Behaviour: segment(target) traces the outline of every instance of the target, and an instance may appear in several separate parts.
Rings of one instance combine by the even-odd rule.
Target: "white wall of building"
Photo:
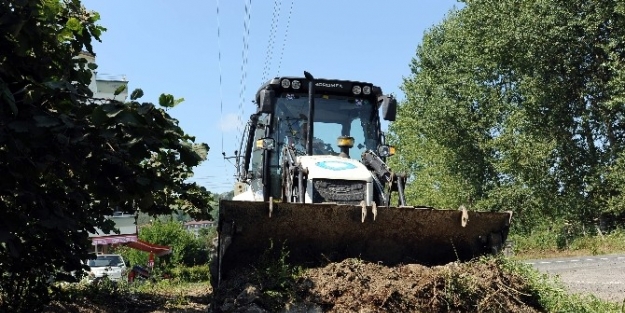
[[[124,75],[117,75],[101,74],[97,69],[92,72],[92,79],[89,85],[90,90],[94,93],[93,98],[112,100],[126,101],[128,96],[128,81]],[[85,52],[81,52],[78,58],[85,58],[90,63],[95,63],[97,64],[94,56]],[[115,90],[124,84],[127,87],[123,92],[116,96],[114,94]]]

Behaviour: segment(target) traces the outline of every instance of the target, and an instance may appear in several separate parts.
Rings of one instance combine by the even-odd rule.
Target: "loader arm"
[[[399,175],[395,174],[379,156],[375,152],[368,150],[362,154],[362,162],[371,172],[377,187],[379,190],[381,206],[390,206],[391,196],[391,191],[397,191],[399,196],[399,206],[406,206],[406,202],[404,192],[406,178],[405,175]]]
[[[286,145],[283,149],[283,153],[285,156],[282,166],[282,184],[283,188],[282,195],[282,201],[286,202],[305,203],[306,183],[308,171],[297,161],[295,148]]]

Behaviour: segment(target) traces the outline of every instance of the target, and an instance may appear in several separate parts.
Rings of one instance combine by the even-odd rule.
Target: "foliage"
[[[107,304],[111,306],[111,299],[125,299],[132,291],[131,287],[126,281],[114,282],[108,279],[103,279],[96,283],[86,283],[82,282],[73,284],[60,285],[59,292],[55,293],[53,303],[83,304],[88,301],[91,303],[100,304]],[[70,311],[66,305],[62,311]],[[56,310],[44,310],[44,312],[56,312]],[[124,304],[125,301],[120,301],[116,304]]]
[[[232,200],[234,196],[234,191],[230,191],[222,193],[219,195],[219,199],[230,200]]]
[[[139,210],[153,214],[167,214],[174,208],[183,210],[196,217],[207,218],[208,204],[205,188],[186,182],[194,167],[206,158],[208,145],[194,143],[194,137],[185,134],[176,120],[152,104],[136,102],[142,92],[133,92],[129,103],[91,99],[92,93],[88,88],[92,69],[96,68],[78,55],[83,49],[92,54],[91,39],[99,40],[104,28],[98,25],[99,15],[82,7],[79,0],[49,1],[26,0],[0,2],[0,161],[3,165],[0,169],[0,266],[3,277],[0,283],[0,311],[38,311],[48,299],[47,278],[56,272],[81,270],[80,260],[88,257],[91,250],[87,235],[98,227],[106,232],[113,230],[113,223],[104,217],[116,210],[131,212]],[[175,105],[178,101],[165,96],[166,105]]]
[[[285,245],[274,246],[273,240],[258,261],[253,273],[254,279],[262,293],[261,300],[267,307],[273,311],[281,309],[284,304],[296,297],[294,287],[298,278],[303,274],[303,268],[293,265],[287,262],[289,252]]]
[[[203,283],[188,283],[175,280],[160,280],[155,282],[147,281],[129,284],[125,282],[114,283],[108,282],[97,284],[72,284],[64,285],[54,302],[46,308],[45,312],[117,312],[174,311],[196,311],[206,307],[209,302],[210,292],[210,287]]]
[[[485,210],[510,210],[514,212],[517,230],[528,232],[536,223],[554,218],[588,222],[604,211],[624,211],[625,141],[625,4],[617,1],[557,1],[504,0],[500,1],[466,1],[462,9],[450,12],[444,21],[427,31],[411,65],[412,75],[404,80],[402,87],[408,97],[399,107],[398,120],[391,126],[389,139],[403,154],[392,161],[394,168],[414,174],[406,191],[409,202],[456,208],[462,204]]]
[[[195,238],[193,234],[185,230],[181,222],[172,220],[168,221],[164,221],[157,219],[151,224],[141,227],[139,233],[139,239],[155,244],[172,247],[172,253],[164,256],[155,258],[155,268],[160,271],[168,272],[173,268],[179,266],[192,266],[206,264],[208,261],[207,239],[204,237]],[[115,250],[129,260],[132,265],[146,266],[149,254],[146,252],[123,247]]]
[[[608,232],[603,232],[593,227],[589,228],[580,226],[578,223],[573,223],[562,221],[548,222],[540,224],[526,234],[511,234],[509,240],[513,245],[514,256],[518,259],[541,258],[553,256],[596,255],[613,253],[617,253],[625,251],[625,231],[621,228]]]
[[[210,279],[210,275],[209,266],[205,264],[206,265],[186,266],[177,266],[173,268],[168,272],[171,278],[179,280],[185,282],[208,282]]]

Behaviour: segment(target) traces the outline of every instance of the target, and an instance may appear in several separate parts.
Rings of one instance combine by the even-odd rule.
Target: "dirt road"
[[[589,256],[549,259],[529,260],[523,261],[532,265],[540,271],[552,275],[559,275],[561,280],[568,286],[572,293],[593,294],[599,297],[610,301],[621,302],[625,299],[625,254],[615,254],[611,255]]]

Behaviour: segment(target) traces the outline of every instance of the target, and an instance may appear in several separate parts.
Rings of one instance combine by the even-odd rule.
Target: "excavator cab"
[[[245,194],[235,199],[268,202],[269,198],[280,199],[284,196],[283,175],[284,163],[291,153],[297,156],[340,156],[357,160],[367,151],[385,151],[389,149],[384,142],[378,112],[381,103],[378,99],[381,95],[380,88],[367,83],[346,81],[326,80],[316,81],[316,87],[311,99],[308,88],[304,88],[305,78],[276,78],[257,93],[258,112],[249,120],[247,132],[247,142],[239,177],[250,182]],[[311,100],[315,102],[314,109],[309,113]],[[314,133],[310,137],[308,132],[310,123]],[[310,144],[311,152],[306,150]],[[387,155],[381,155],[383,161]]]

